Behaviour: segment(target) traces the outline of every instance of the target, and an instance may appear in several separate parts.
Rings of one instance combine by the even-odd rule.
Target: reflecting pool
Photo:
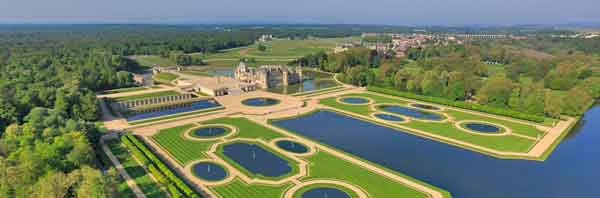
[[[467,123],[463,125],[465,126],[465,128],[475,131],[485,133],[497,133],[501,131],[502,130],[498,127],[490,124],[480,123]]]
[[[514,160],[499,159],[443,143],[412,135],[408,133],[385,127],[358,119],[328,111],[318,111],[307,116],[273,122],[274,124],[364,159],[415,178],[448,191],[458,198],[577,198],[600,197],[600,189],[597,182],[600,177],[600,121],[600,107],[596,106],[587,112],[580,123],[561,143],[546,161]]]
[[[258,97],[260,98],[254,98],[246,99],[242,101],[242,104],[250,106],[256,106],[260,107],[265,106],[270,106],[278,104],[280,102],[278,99],[262,97]]]
[[[229,130],[223,127],[203,127],[201,128],[195,129],[193,132],[193,136],[200,137],[212,137],[221,136],[227,132]]]
[[[411,106],[418,108],[429,110],[439,110],[441,109],[435,106],[423,104],[411,104]]]
[[[441,120],[445,118],[439,114],[430,112],[423,111],[411,108],[395,105],[382,105],[377,107],[381,109],[384,111],[392,113],[395,113],[407,116],[418,119],[427,120]]]
[[[133,121],[151,118],[159,117],[167,115],[188,112],[211,108],[220,106],[220,104],[213,100],[202,100],[188,103],[173,105],[142,110],[136,111],[132,111],[128,112],[126,116],[125,115],[127,121]]]
[[[220,165],[215,163],[209,162],[200,162],[198,163],[193,165],[192,170],[194,175],[200,178],[201,179],[208,181],[218,181],[224,179],[227,175],[227,173],[225,169]]]
[[[247,170],[254,174],[261,175],[268,177],[277,177],[285,175],[291,172],[292,168],[288,162],[284,159],[266,149],[261,146],[255,144],[240,142],[230,144],[223,146],[223,154]]]
[[[276,144],[278,147],[284,150],[294,153],[298,153],[300,154],[305,153],[309,151],[308,147],[307,147],[303,144],[294,141],[286,140],[280,140],[282,141],[277,141]]]
[[[374,114],[374,116],[380,119],[395,122],[401,122],[405,120],[401,117],[389,114],[377,113]]]
[[[341,190],[335,188],[325,187],[318,187],[320,188],[315,188],[308,190],[302,194],[302,198],[349,198],[350,196],[345,192]]]
[[[352,104],[365,104],[369,102],[369,100],[365,98],[359,97],[345,97],[339,100],[343,101],[341,102]]]

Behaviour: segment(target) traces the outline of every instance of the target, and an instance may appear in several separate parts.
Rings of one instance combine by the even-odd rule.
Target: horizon
[[[231,0],[216,2],[196,2],[188,0],[179,0],[175,2],[151,2],[136,0],[121,2],[110,0],[99,2],[60,0],[44,3],[26,0],[10,3],[0,9],[0,24],[183,24],[343,24],[386,25],[400,26],[441,25],[461,26],[468,25],[491,25],[500,26],[530,24],[543,25],[582,24],[600,24],[600,13],[593,7],[599,7],[600,3],[592,0],[577,0],[566,2],[552,2],[545,0],[515,0],[476,2],[465,0],[446,2],[431,0],[420,2],[381,0],[377,2],[346,1],[336,0],[324,2],[312,0],[297,2],[266,0],[250,2],[238,2]]]

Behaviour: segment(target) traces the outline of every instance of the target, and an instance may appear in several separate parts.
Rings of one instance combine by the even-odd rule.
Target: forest
[[[338,54],[317,53],[308,55],[299,60],[302,64],[333,72],[340,72],[340,80],[356,85],[384,88],[398,92],[419,95],[437,98],[434,102],[449,104],[464,102],[460,107],[467,108],[471,104],[482,105],[478,109],[485,108],[497,113],[505,109],[504,115],[535,121],[542,121],[544,116],[558,118],[562,115],[580,115],[600,97],[600,52],[596,46],[600,45],[600,39],[551,39],[547,36],[521,40],[477,41],[464,44],[449,43],[440,45],[433,42],[420,48],[409,49],[404,58],[394,58],[393,52],[379,52],[363,48],[354,48]]]

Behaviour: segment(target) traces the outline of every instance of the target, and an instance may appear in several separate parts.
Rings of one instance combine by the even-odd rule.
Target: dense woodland
[[[159,55],[170,58],[180,65],[201,64],[202,60],[192,57],[187,53],[204,53],[251,44],[262,34],[299,39],[310,37],[334,37],[356,35],[362,32],[395,32],[412,31],[413,27],[361,26],[274,26],[268,27],[246,26],[162,26],[140,25],[59,25],[53,26],[7,25],[0,28],[0,197],[114,197],[116,177],[112,169],[102,173],[103,163],[98,157],[97,143],[104,130],[96,123],[100,114],[95,92],[109,89],[134,86],[131,72],[141,68],[127,57],[134,55]],[[434,46],[411,50],[406,59],[396,59],[389,53],[382,54],[363,48],[352,49],[344,53],[332,55],[324,53],[311,54],[300,60],[306,65],[318,67],[324,70],[341,73],[342,80],[361,86],[376,85],[400,91],[464,101],[474,101],[484,104],[515,109],[537,115],[580,114],[587,106],[589,101],[600,96],[598,68],[598,39],[591,43],[575,41],[547,41],[543,39],[514,43],[499,42],[462,45]],[[526,56],[515,52],[516,47],[533,49],[551,54],[550,57]],[[482,61],[495,61],[503,65],[504,72],[493,73]],[[440,33],[444,28],[429,28]],[[451,32],[458,30],[445,28]]]
[[[342,53],[335,54],[315,53],[298,60],[304,64],[333,72],[341,72],[340,79],[359,86],[374,86],[388,88],[393,90],[444,99],[451,101],[462,101],[494,107],[506,109],[539,117],[543,116],[558,117],[562,114],[571,115],[581,115],[600,95],[600,39],[553,39],[549,37],[536,37],[525,40],[487,41],[472,42],[464,44],[433,45],[433,42],[425,47],[410,49],[404,58],[394,58],[388,52],[382,53],[364,48],[354,48]]]

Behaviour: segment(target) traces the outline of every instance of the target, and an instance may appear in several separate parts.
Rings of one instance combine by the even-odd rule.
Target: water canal
[[[600,189],[597,182],[600,177],[600,124],[600,106],[595,106],[587,112],[578,126],[563,141],[546,161],[512,160],[499,159],[439,142],[423,138],[329,111],[318,111],[307,116],[273,122],[274,124],[349,153],[449,191],[456,198],[548,198],[584,198],[600,197]]]
[[[268,89],[269,92],[283,94],[293,94],[303,92],[311,91],[333,87],[338,86],[337,82],[333,79],[333,75],[331,74],[324,73],[312,71],[303,71],[304,79],[302,83],[287,85],[289,86],[279,86]]]
[[[126,118],[127,121],[133,121],[151,118],[159,117],[174,114],[194,111],[211,108],[220,106],[220,104],[213,100],[202,100],[188,103],[173,105],[166,106],[149,109],[142,110],[138,111],[132,111],[127,113]]]

